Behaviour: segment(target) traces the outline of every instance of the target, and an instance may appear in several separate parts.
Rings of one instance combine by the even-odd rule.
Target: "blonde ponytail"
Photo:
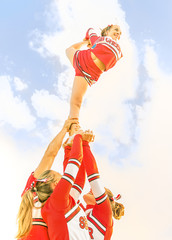
[[[115,219],[120,220],[123,215],[124,217],[124,208],[123,204],[117,202],[113,200],[114,196],[113,198],[113,193],[107,188],[105,188],[105,191],[108,196],[111,206],[112,212],[113,212],[113,216]]]
[[[18,231],[16,237],[17,239],[22,238],[28,235],[29,231],[31,230],[32,224],[32,217],[33,199],[33,194],[30,189],[23,195],[22,200],[19,209],[18,216],[17,214]]]
[[[19,209],[19,211],[17,216],[18,230],[16,237],[17,239],[25,237],[28,235],[31,229],[32,225],[32,210],[34,206],[33,199],[33,192],[35,192],[38,197],[39,201],[42,203],[41,208],[46,202],[46,201],[50,196],[53,191],[51,184],[56,181],[55,174],[54,176],[54,171],[50,170],[46,170],[40,175],[39,179],[36,180],[34,185],[23,195]],[[42,180],[46,180],[47,181],[42,181]]]

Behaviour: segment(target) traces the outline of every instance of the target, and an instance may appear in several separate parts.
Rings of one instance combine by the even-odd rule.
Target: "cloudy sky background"
[[[123,194],[121,201],[125,206],[125,217],[117,223],[115,220],[114,233],[112,239],[168,240],[172,239],[172,190],[172,165],[171,161],[172,153],[172,106],[172,61],[171,48],[172,36],[170,28],[172,3],[168,0],[161,2],[153,1],[119,0],[99,0],[85,2],[77,0],[44,0],[16,1],[2,0],[0,11],[0,146],[1,172],[1,222],[2,230],[1,234],[5,240],[13,239],[16,232],[16,217],[20,201],[20,196],[28,176],[37,166],[42,157],[47,146],[51,140],[61,128],[69,113],[69,101],[74,74],[73,69],[65,55],[65,48],[74,43],[82,40],[88,27],[93,27],[97,30],[115,22],[120,25],[122,30],[122,36],[119,43],[124,56],[113,69],[102,75],[98,82],[87,91],[83,104],[80,116],[80,123],[84,129],[89,128],[94,130],[96,138],[92,146],[104,184],[114,192]],[[61,171],[63,155],[63,150],[61,150],[52,168]]]

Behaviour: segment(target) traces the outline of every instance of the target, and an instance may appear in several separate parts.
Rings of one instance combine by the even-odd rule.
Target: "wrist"
[[[66,134],[68,131],[69,130],[65,127],[63,127],[61,131],[61,133]]]

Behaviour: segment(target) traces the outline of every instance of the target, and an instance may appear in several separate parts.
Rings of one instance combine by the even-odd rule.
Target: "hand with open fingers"
[[[82,133],[82,138],[84,141],[93,142],[95,138],[95,134],[94,136],[93,131],[89,130],[87,130]]]
[[[69,131],[72,124],[79,124],[79,122],[77,118],[70,118],[72,119],[68,118],[65,122],[63,128],[66,128],[67,132]]]

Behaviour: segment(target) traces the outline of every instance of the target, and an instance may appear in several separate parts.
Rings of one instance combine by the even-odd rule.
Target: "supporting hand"
[[[93,142],[94,142],[95,136],[91,130],[87,130],[82,133],[82,138],[84,141]]]
[[[79,123],[77,118],[71,118],[70,120],[70,118],[66,120],[64,124],[63,128],[66,129],[67,133],[70,129],[72,124],[79,124]]]

